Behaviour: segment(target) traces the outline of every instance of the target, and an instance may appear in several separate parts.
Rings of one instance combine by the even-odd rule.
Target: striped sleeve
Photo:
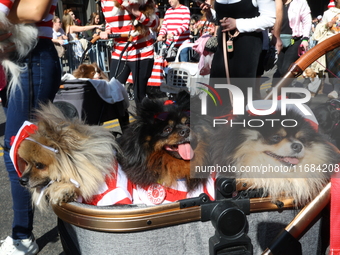
[[[6,14],[7,15],[8,15],[12,7],[15,0],[0,0],[0,11]]]
[[[135,19],[139,21],[139,23],[140,23],[146,26],[154,29],[158,27],[159,25],[159,20],[157,15],[153,15],[152,17],[148,17],[142,13],[141,14],[140,16]]]

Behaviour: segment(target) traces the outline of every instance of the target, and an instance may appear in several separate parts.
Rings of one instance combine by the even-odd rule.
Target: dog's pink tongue
[[[291,157],[284,157],[283,160],[284,161],[291,164],[295,165],[299,163],[299,160],[297,158]]]
[[[192,159],[194,155],[194,151],[192,149],[190,145],[190,143],[186,143],[178,145],[178,152],[182,158],[182,159],[186,160],[190,160]]]

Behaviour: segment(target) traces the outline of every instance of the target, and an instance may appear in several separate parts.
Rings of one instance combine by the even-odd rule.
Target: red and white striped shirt
[[[48,14],[43,20],[35,24],[38,28],[38,37],[41,38],[52,39],[53,29],[53,24],[52,20],[54,16],[54,12],[55,12],[58,0],[52,0],[52,4]]]
[[[144,188],[134,185],[133,188],[133,204],[139,204],[154,205],[170,203],[175,202],[182,199],[198,197],[202,193],[206,193],[212,201],[214,200],[215,194],[215,181],[213,178],[209,178],[206,184],[200,186],[193,191],[189,192],[188,191],[184,180],[178,180],[176,185],[169,188],[163,186],[159,184],[153,184],[146,188]]]
[[[101,0],[101,4],[103,12],[106,22],[106,30],[110,30],[111,33],[116,34],[120,34],[129,35],[133,30],[132,20],[129,12],[125,10],[119,11],[117,15],[114,15],[112,11],[115,7],[113,1],[109,0]],[[154,58],[154,48],[153,44],[154,40],[149,32],[147,36],[138,35],[140,36],[133,37],[132,42],[125,51],[122,57],[123,60],[132,61]],[[113,47],[112,54],[112,59],[119,59],[121,53],[127,43],[128,38],[117,38]],[[153,17],[147,17],[143,14],[141,14],[140,17],[136,18],[140,23],[148,27],[153,28],[157,28],[159,25],[159,19],[157,15],[153,15]]]
[[[190,22],[190,12],[189,8],[183,5],[178,6],[180,7],[174,8],[170,7],[166,12],[164,18],[159,34],[160,35],[164,35],[172,33],[174,36],[175,47],[179,47],[182,43],[186,42],[190,42],[189,36],[190,36],[189,24]],[[169,40],[167,40],[166,44],[170,44],[172,42]]]
[[[124,171],[123,171],[119,165],[115,177],[107,178],[106,181],[95,196],[90,200],[84,203],[100,206],[119,204],[138,204],[155,205],[175,202],[182,199],[197,197],[202,193],[206,193],[210,198],[212,200],[214,200],[215,194],[215,178],[209,178],[206,184],[203,184],[193,191],[188,192],[184,180],[178,180],[176,185],[169,188],[163,186],[159,184],[153,184],[146,188],[142,188],[129,181]]]
[[[8,15],[12,7],[15,0],[0,0],[0,11],[6,14],[7,15]]]
[[[132,204],[132,195],[133,187],[130,181],[128,181],[126,174],[121,170],[121,166],[119,164],[118,167],[117,172],[115,176],[106,178],[106,182],[100,188],[97,195],[94,195],[91,200],[83,202],[88,204],[100,206],[105,206],[119,204]]]

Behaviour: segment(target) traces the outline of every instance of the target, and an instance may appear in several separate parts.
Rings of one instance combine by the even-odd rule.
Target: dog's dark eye
[[[274,143],[279,143],[282,139],[283,138],[279,135],[273,135],[270,140]]]
[[[298,138],[301,143],[306,144],[307,142],[306,138],[304,137],[300,137]]]
[[[173,128],[174,127],[168,126],[163,129],[163,133],[164,133],[168,134],[172,132]]]
[[[45,167],[45,165],[41,163],[36,163],[35,166],[36,169],[43,170]]]

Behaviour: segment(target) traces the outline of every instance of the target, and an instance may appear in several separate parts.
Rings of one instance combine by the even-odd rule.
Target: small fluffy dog
[[[75,78],[80,78],[99,79],[103,79],[107,81],[109,81],[109,79],[105,73],[101,70],[97,64],[98,63],[93,63],[91,64],[82,64],[75,70],[72,73]]]
[[[0,22],[3,29],[4,30],[0,30],[0,34],[11,32],[12,35],[6,40],[0,42],[0,51],[4,51],[5,48],[12,44],[16,45],[15,46],[15,51],[8,54],[0,59],[0,62],[4,69],[6,74],[10,76],[8,84],[9,92],[11,88],[15,90],[16,86],[20,86],[20,74],[26,70],[27,66],[20,66],[17,61],[24,57],[36,46],[38,34],[38,29],[34,25],[30,24],[13,24],[9,21],[4,13],[0,11]]]
[[[121,12],[124,8],[132,4],[140,4],[140,10],[144,15],[148,17],[153,17],[151,16],[156,15],[155,10],[156,6],[153,0],[114,0],[114,7],[111,13],[115,16]],[[134,30],[131,34],[131,36],[136,36],[141,35],[146,36],[149,32],[149,28],[143,25],[136,20],[133,21]]]
[[[209,130],[203,125],[189,125],[194,111],[190,111],[190,95],[183,90],[174,101],[166,101],[158,99],[153,100],[146,98],[137,109],[136,120],[130,124],[128,128],[118,140],[121,147],[124,158],[120,161],[123,169],[130,181],[142,187],[146,187],[155,183],[159,183],[166,187],[175,186],[178,179],[184,180],[187,190],[191,191],[201,184],[205,184],[206,178],[192,178],[190,165],[203,165],[208,162],[209,154],[208,146]]]
[[[18,157],[12,158],[14,165],[18,165],[21,184],[29,189],[32,193],[32,200],[40,209],[44,209],[50,204],[59,204],[63,202],[75,201],[80,198],[84,201],[90,200],[98,191],[105,182],[106,178],[113,178],[116,172],[117,163],[116,158],[116,154],[119,150],[114,138],[110,131],[100,126],[92,126],[86,125],[77,120],[67,120],[63,115],[52,103],[41,107],[41,110],[37,111],[37,125],[34,131],[28,138],[22,140],[18,146],[12,145],[11,154],[17,147],[17,153],[12,153]]]
[[[215,135],[212,148],[214,164],[235,167],[226,175],[237,179],[245,187],[252,189],[256,189],[263,188],[265,194],[269,194],[274,202],[282,198],[289,197],[293,197],[298,205],[302,205],[312,200],[328,182],[329,178],[340,158],[337,149],[326,140],[316,129],[317,125],[311,125],[312,121],[307,119],[294,109],[287,109],[287,116],[282,116],[279,111],[267,116],[259,116],[249,115],[236,117],[232,122],[239,123],[232,126],[226,125]],[[267,119],[276,120],[271,121]]]

